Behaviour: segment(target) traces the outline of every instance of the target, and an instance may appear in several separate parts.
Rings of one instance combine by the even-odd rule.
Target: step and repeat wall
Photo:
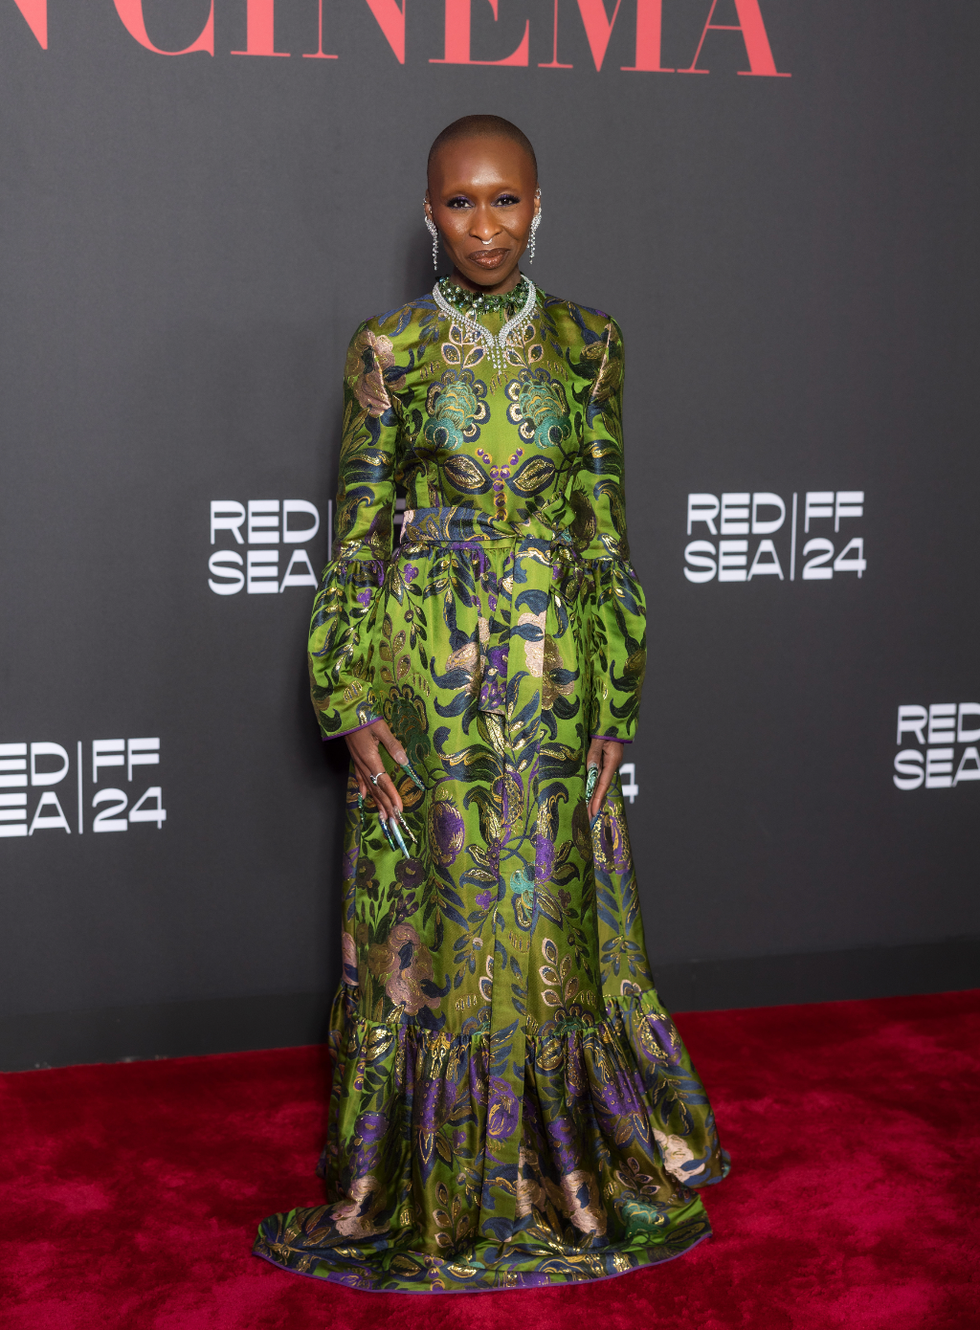
[[[399,0],[0,0],[3,465],[0,492],[0,1012],[6,1019],[329,992],[335,981],[343,745],[320,743],[307,696],[304,630],[332,524],[345,344],[360,320],[428,290],[434,278],[422,212],[426,148],[443,125],[462,114],[493,111],[520,123],[538,149],[544,211],[532,277],[547,290],[614,313],[626,333],[628,512],[635,563],[648,592],[650,655],[640,733],[622,768],[654,966],[898,946],[980,935],[975,834],[980,807],[976,164],[973,68],[980,23],[971,0]]]

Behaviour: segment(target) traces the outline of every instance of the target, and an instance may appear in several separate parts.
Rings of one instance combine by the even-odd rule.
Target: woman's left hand
[[[589,820],[593,820],[601,808],[610,784],[622,761],[624,744],[618,741],[612,740],[593,739],[589,745],[586,767],[594,765],[599,768],[599,777],[588,807]]]

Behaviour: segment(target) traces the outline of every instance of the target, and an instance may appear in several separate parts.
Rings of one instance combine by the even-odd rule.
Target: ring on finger
[[[370,777],[371,781],[373,785],[377,786],[379,779],[386,774],[384,768],[376,774]]]

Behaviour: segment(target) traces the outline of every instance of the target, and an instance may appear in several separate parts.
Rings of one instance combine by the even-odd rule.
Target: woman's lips
[[[492,268],[497,266],[508,256],[509,250],[498,248],[497,249],[474,251],[468,257],[470,261],[484,268]]]

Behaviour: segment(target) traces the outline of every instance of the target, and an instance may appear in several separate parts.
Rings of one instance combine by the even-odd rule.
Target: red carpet
[[[732,1177],[706,1196],[716,1236],[676,1262],[587,1287],[447,1296],[369,1294],[286,1275],[248,1255],[256,1223],[266,1214],[320,1199],[313,1169],[321,1141],[327,1072],[321,1050],[303,1049],[9,1074],[0,1078],[2,1208],[0,1322],[3,1330],[150,1327],[154,1330],[268,1330],[496,1327],[513,1320],[554,1330],[681,1330],[826,1330],[830,1327],[949,1330],[979,1327],[980,992],[688,1015],[677,1021],[714,1102],[724,1143],[734,1156]]]

